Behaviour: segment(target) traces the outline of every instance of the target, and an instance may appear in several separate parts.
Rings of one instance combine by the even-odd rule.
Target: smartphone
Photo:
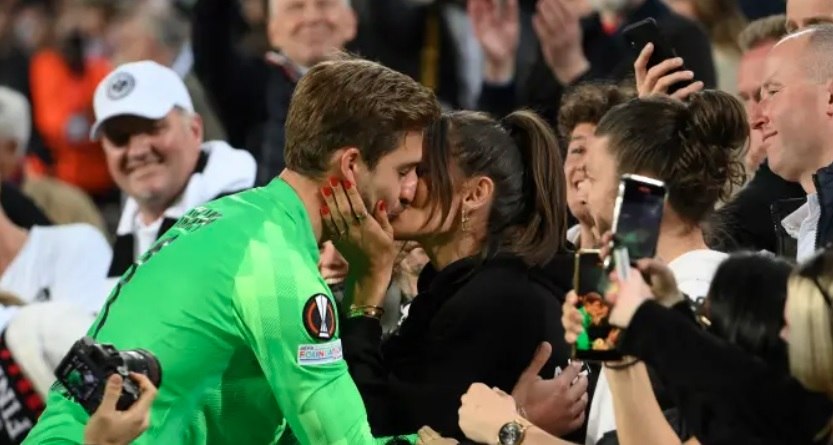
[[[601,258],[599,250],[581,249],[576,254],[573,281],[574,289],[579,299],[577,306],[583,317],[584,332],[578,337],[573,349],[573,358],[588,361],[605,361],[618,360],[622,358],[621,353],[616,348],[621,330],[610,325],[608,319],[611,307],[605,300],[604,296],[609,284],[606,271]]]
[[[625,174],[621,178],[614,210],[614,218],[612,230],[614,235],[614,248],[625,248],[630,261],[646,258],[653,258],[656,254],[656,249],[666,196],[666,187],[662,181],[638,175]]]
[[[665,60],[677,57],[677,53],[667,40],[656,22],[653,18],[647,18],[626,27],[622,32],[625,39],[637,56],[644,48],[648,43],[652,43],[654,47],[653,51],[648,63],[647,70]],[[690,84],[694,80],[678,82],[669,87],[667,93],[670,94]],[[672,72],[685,70],[685,66],[681,66]]]

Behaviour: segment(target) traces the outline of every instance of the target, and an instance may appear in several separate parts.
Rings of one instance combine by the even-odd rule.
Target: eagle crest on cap
[[[135,87],[135,78],[130,73],[122,72],[114,75],[113,77],[109,82],[107,89],[107,96],[112,100],[118,100],[128,95]]]

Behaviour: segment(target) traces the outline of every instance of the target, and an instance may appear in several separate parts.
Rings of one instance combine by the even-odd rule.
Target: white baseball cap
[[[96,121],[90,132],[90,138],[94,140],[98,139],[101,125],[108,119],[119,116],[130,115],[156,120],[165,117],[175,106],[189,112],[193,112],[193,104],[185,85],[177,73],[169,68],[152,61],[146,60],[121,65],[105,77],[97,86],[94,97],[94,109]]]

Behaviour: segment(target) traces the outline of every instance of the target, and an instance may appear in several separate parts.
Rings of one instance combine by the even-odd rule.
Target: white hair
[[[178,11],[166,0],[148,0],[143,2],[138,2],[125,6],[120,17],[121,21],[139,20],[146,31],[160,44],[176,54],[190,38],[190,21]]]
[[[17,152],[18,156],[22,156],[25,152],[31,133],[31,123],[30,104],[26,97],[22,94],[8,87],[0,86],[0,137],[14,140],[17,144]]]

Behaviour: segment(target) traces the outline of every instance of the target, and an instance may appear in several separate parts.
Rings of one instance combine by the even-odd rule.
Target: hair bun
[[[695,139],[708,146],[731,151],[738,151],[743,148],[749,135],[749,126],[745,110],[739,100],[727,93],[716,90],[704,90],[689,97],[688,109],[689,115],[686,123],[687,131]]]

